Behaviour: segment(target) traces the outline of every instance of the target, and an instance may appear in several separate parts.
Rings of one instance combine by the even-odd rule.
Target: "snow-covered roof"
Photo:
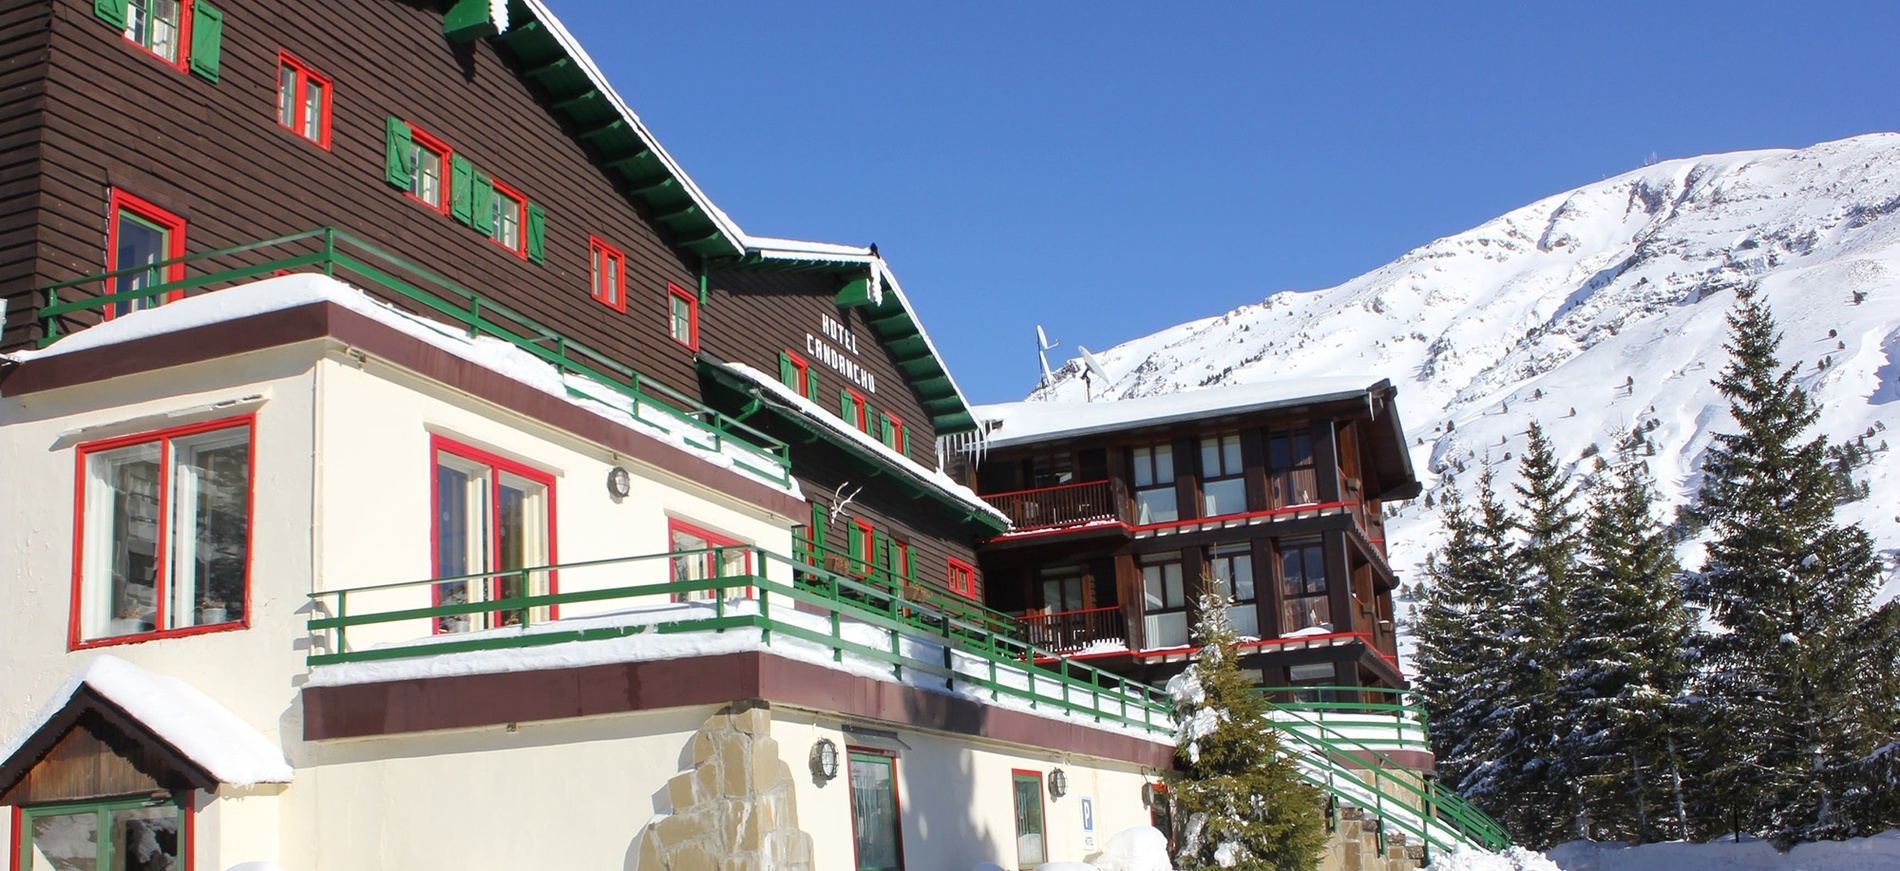
[[[546,362],[508,342],[488,336],[470,337],[459,329],[402,312],[337,279],[313,273],[297,273],[258,281],[123,315],[66,336],[44,349],[21,351],[9,356],[18,363],[52,357],[320,302],[331,303],[384,324],[429,345],[489,369],[518,382],[580,406],[639,433],[667,443],[715,465],[743,472],[746,467],[724,452],[702,448],[666,426],[675,422],[674,415],[641,414],[628,396],[581,374],[560,372]],[[759,475],[747,477],[801,498],[795,480],[787,485]]]
[[[1209,388],[1160,396],[1091,402],[1055,401],[1029,401],[978,406],[972,410],[979,421],[992,423],[986,441],[994,448],[1243,413],[1358,398],[1383,389],[1388,383],[1378,378],[1341,376],[1325,378],[1304,378],[1264,383]]]
[[[878,439],[849,425],[840,418],[763,372],[741,363],[719,362],[712,364],[741,378],[763,391],[769,392],[774,403],[797,411],[804,418],[822,427],[830,433],[848,440],[861,450],[871,454],[973,512],[985,515],[1005,526],[1009,525],[1009,517],[980,497],[972,490],[958,483],[939,470],[927,468],[885,445]]]
[[[290,782],[294,773],[279,747],[227,709],[182,680],[153,673],[116,657],[102,654],[86,663],[55,693],[29,723],[0,749],[0,763],[9,760],[84,688],[90,689],[150,730],[156,736],[222,782],[237,786]]]

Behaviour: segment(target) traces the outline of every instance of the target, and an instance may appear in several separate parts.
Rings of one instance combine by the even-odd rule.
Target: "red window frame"
[[[850,758],[852,754],[885,758],[889,760],[891,779],[891,791],[896,838],[896,846],[900,870],[904,867],[904,857],[902,823],[902,804],[900,782],[896,769],[896,764],[899,758],[896,752],[879,748],[854,745],[847,745],[845,749],[846,774],[848,786]],[[854,807],[851,817],[853,836],[854,868],[862,867],[862,861],[857,851],[858,817]]]
[[[557,534],[558,505],[555,476],[550,473],[456,441],[443,435],[431,435],[429,460],[430,526],[430,556],[434,577],[442,577],[440,532],[441,528],[440,490],[435,473],[440,464],[439,454],[446,453],[471,462],[489,466],[494,472],[508,472],[546,487],[547,510],[546,515],[547,565],[558,564]],[[500,513],[494,509],[499,503],[500,475],[491,475],[487,506],[488,548],[500,547]],[[558,571],[548,571],[546,595],[559,593]],[[440,605],[441,586],[430,584],[432,606]],[[498,578],[488,580],[488,597],[495,597]],[[549,606],[549,619],[559,619],[559,605]],[[484,563],[496,563],[495,555],[491,550],[484,553]],[[432,634],[442,634],[441,626],[432,624]]]
[[[114,187],[109,194],[106,257],[106,272],[111,273],[122,267],[117,261],[120,215],[122,211],[159,226],[167,233],[167,261],[185,256],[186,244],[186,223],[185,219],[148,201]],[[163,283],[179,281],[185,277],[184,263],[175,263],[165,268]],[[164,295],[164,303],[183,299],[184,291],[179,288]],[[104,316],[108,321],[115,316],[116,305],[104,307]],[[108,279],[101,295],[112,295],[114,279]]]
[[[851,397],[852,403],[854,420],[846,421],[862,432],[869,433],[867,403],[865,396],[853,388],[844,387],[845,392]]]
[[[887,411],[883,413],[890,423],[890,439],[886,446],[903,454],[904,438],[904,423],[901,418]]]
[[[279,129],[285,129],[304,141],[312,143],[325,150],[331,150],[331,106],[334,82],[285,50],[279,50],[279,99],[282,100],[282,71],[287,68],[296,73],[294,92],[292,98],[297,120],[301,122],[309,82],[314,81],[322,86],[322,97],[319,115],[319,137],[314,140],[310,139],[299,126],[293,127],[284,124],[280,105],[277,118]]]
[[[68,646],[71,651],[250,628],[253,598],[253,558],[255,547],[257,474],[256,417],[255,413],[88,442],[76,447],[71,597],[69,603]],[[239,428],[247,429],[250,471],[247,496],[246,545],[243,616],[239,620],[175,629],[155,629],[149,632],[86,640],[81,632],[85,562],[87,460],[90,454],[154,441],[161,442],[159,492],[161,497],[156,534],[159,552],[154,559],[155,626],[164,626],[170,579],[171,449],[169,444],[172,439],[215,431]]]
[[[195,5],[194,0],[179,0],[179,21],[177,37],[177,58],[169,60],[130,36],[121,29],[120,34],[123,41],[132,45],[144,54],[162,65],[188,75],[192,25],[194,21]]]
[[[709,530],[678,518],[668,517],[667,546],[671,552],[673,535],[677,532],[683,532],[706,540],[709,547],[750,547],[745,542]],[[755,570],[752,551],[744,552],[745,565],[743,571],[750,576]],[[745,594],[748,598],[755,595],[755,588],[747,585]],[[676,602],[690,601],[675,593],[671,599]],[[675,557],[669,560],[669,569],[672,561],[681,558]]]
[[[490,184],[493,191],[493,203],[497,208],[497,213],[492,220],[488,237],[491,242],[525,260],[527,256],[527,245],[526,208],[528,201],[520,191],[491,177]],[[511,200],[515,205],[514,225],[516,230],[516,238],[514,247],[509,245],[498,237],[503,226],[499,209],[504,200]]]
[[[590,257],[591,295],[599,303],[625,314],[627,301],[625,257],[624,253],[591,234],[589,238]],[[602,280],[603,268],[615,278],[612,298],[608,298]]]
[[[907,541],[892,536],[891,541],[892,555],[892,574],[904,579],[906,583],[912,581],[910,558],[910,547]]]
[[[675,341],[695,351],[699,350],[699,318],[697,297],[673,283],[669,281],[666,314],[667,333]],[[676,332],[673,302],[676,298],[686,301],[688,309],[688,339],[682,340]]]
[[[1019,778],[1033,777],[1037,784],[1037,790],[1040,802],[1039,817],[1042,828],[1041,835],[1042,839],[1043,859],[1046,864],[1049,855],[1050,823],[1048,816],[1048,792],[1043,773],[1039,771],[1011,768],[1011,789],[1012,823],[1014,827],[1020,827],[1020,821],[1014,819],[1015,785]],[[1018,843],[1018,861],[1015,866],[1020,869],[1035,867],[1022,862],[1020,841],[1021,832],[1015,836]]]
[[[788,385],[802,397],[810,397],[810,381],[811,375],[809,362],[797,353],[787,349],[785,353],[795,373],[795,385]]]
[[[871,524],[854,516],[851,520],[859,533],[856,551],[850,555],[853,575],[859,577],[867,577],[870,573],[875,561],[875,531]]]
[[[454,150],[442,140],[405,121],[410,131],[412,144],[438,154],[440,170],[439,189],[440,203],[432,203],[417,196],[406,187],[403,192],[407,198],[443,215],[450,215],[453,200],[452,183],[452,171]]]
[[[954,557],[948,557],[947,562],[947,587],[953,593],[959,594],[969,598],[975,598],[974,587],[975,566]]]

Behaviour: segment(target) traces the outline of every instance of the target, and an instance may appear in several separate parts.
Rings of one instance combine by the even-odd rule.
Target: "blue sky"
[[[880,246],[972,402],[1016,400],[1035,385],[1034,325],[1063,341],[1054,361],[1256,301],[1277,290],[1331,287],[1426,243],[1542,197],[1663,159],[1754,148],[1797,147],[1866,132],[1898,129],[1892,57],[1900,4],[1599,3],[1585,4],[1090,3],[1066,2],[633,4],[623,0],[549,0],[636,111],[711,197],[752,233]]]

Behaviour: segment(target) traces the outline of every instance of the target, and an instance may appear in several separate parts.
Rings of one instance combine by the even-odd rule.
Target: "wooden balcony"
[[[1111,479],[992,494],[985,494],[981,497],[1011,518],[1013,532],[1111,521],[1128,522],[1125,489],[1120,481]]]
[[[1059,653],[1073,652],[1094,645],[1108,646],[1119,645],[1126,647],[1128,643],[1124,616],[1119,606],[1106,607],[1048,614],[1030,614],[1019,618],[1031,644]]]

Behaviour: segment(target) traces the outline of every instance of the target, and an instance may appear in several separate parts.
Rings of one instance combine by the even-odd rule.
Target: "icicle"
[[[510,25],[508,4],[510,0],[490,0],[490,18],[499,33],[506,33]]]

